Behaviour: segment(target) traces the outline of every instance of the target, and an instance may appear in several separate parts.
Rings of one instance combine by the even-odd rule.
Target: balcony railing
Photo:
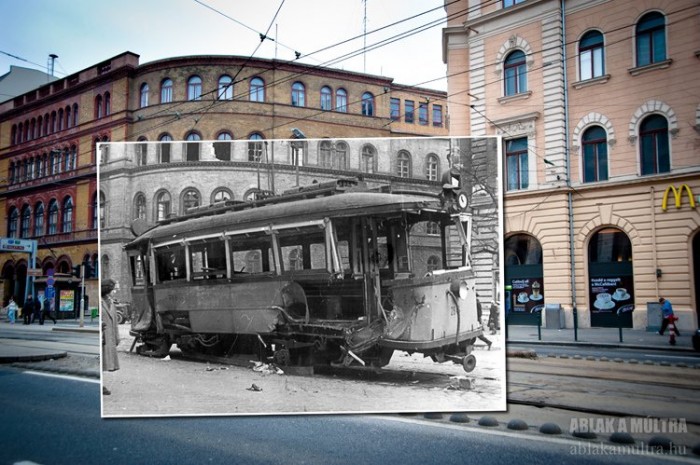
[[[64,171],[64,172],[38,177],[31,179],[24,179],[24,175],[18,179],[4,185],[0,185],[0,191],[4,188],[8,191],[14,191],[21,190],[38,186],[42,186],[57,182],[64,182],[96,174],[96,165],[89,165],[87,166],[83,166],[75,170]]]
[[[43,245],[52,245],[79,242],[97,241],[98,235],[98,231],[95,229],[86,229],[88,230],[83,230],[64,233],[51,234],[31,238],[38,241],[39,248]]]

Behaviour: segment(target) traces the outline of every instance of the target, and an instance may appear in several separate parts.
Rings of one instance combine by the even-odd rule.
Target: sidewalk
[[[620,342],[620,333],[618,328],[579,328],[575,339],[574,328],[558,329],[540,328],[541,339],[538,339],[538,328],[534,326],[524,326],[508,325],[507,330],[507,344],[548,345],[564,345],[611,348],[646,349],[693,352],[692,337],[693,333],[687,331],[681,332],[681,336],[676,338],[676,346],[669,345],[669,334],[667,330],[664,337],[655,332],[648,332],[644,330],[622,328],[622,342]]]
[[[0,364],[20,362],[34,362],[62,358],[67,356],[66,352],[49,349],[44,349],[33,347],[27,347],[27,340],[2,338],[0,334]],[[30,325],[24,325],[20,320],[13,325],[6,320],[0,321],[0,328],[4,331],[11,331],[15,328],[25,333],[69,332],[99,334],[99,320],[95,319],[92,321],[88,318],[84,320],[84,327],[80,327],[79,321],[74,319],[66,320],[57,320],[57,324],[54,324],[52,320],[46,320],[43,326],[37,322]]]

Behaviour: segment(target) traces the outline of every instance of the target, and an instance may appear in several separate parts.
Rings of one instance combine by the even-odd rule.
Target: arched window
[[[170,195],[166,190],[157,194],[156,199],[156,221],[161,221],[165,219],[170,215],[171,211],[171,199]]]
[[[608,179],[607,136],[605,130],[599,126],[593,126],[585,130],[582,136],[583,176],[583,182],[590,182],[603,181]]]
[[[65,118],[66,122],[65,124],[66,128],[70,128],[72,126],[71,107],[67,106],[65,110]],[[39,125],[38,126],[40,132],[41,126],[41,121],[39,121]]]
[[[146,220],[146,199],[144,194],[140,193],[136,195],[134,202],[134,213],[133,217],[136,219]]]
[[[322,86],[320,94],[320,106],[321,110],[332,110],[332,92],[331,88],[327,86]]]
[[[229,200],[231,200],[233,197],[231,193],[228,189],[224,188],[218,188],[213,192],[211,201],[213,202],[211,203],[223,202]]]
[[[515,320],[517,316],[513,318],[514,315],[531,313],[543,310],[543,305],[545,297],[545,285],[543,277],[543,257],[541,244],[535,237],[527,234],[516,234],[505,239],[504,243],[505,275],[504,282],[506,289],[504,300],[506,314]]]
[[[248,161],[260,162],[263,157],[263,144],[262,140],[264,139],[262,135],[258,133],[254,133],[249,136],[248,149]]]
[[[319,161],[320,166],[326,168],[331,168],[331,157],[332,145],[330,141],[321,141],[319,149],[320,153]]]
[[[61,233],[69,233],[73,231],[73,202],[70,196],[64,199],[62,207],[62,226]]]
[[[440,268],[440,258],[434,255],[432,255],[428,257],[427,264],[427,271],[430,272]]]
[[[371,93],[367,92],[362,95],[361,108],[362,106],[362,115],[367,116],[374,116],[374,97]]]
[[[265,85],[263,80],[259,77],[255,77],[250,80],[250,101],[259,102],[265,102]]]
[[[296,82],[292,85],[291,92],[291,102],[292,106],[303,107],[305,106],[305,89],[304,85],[300,82]]]
[[[18,143],[17,136],[17,126],[16,124],[12,126],[11,133],[11,145],[15,145]]]
[[[224,75],[219,78],[218,85],[218,100],[233,100],[233,93],[234,89],[233,84],[233,79],[228,75]]]
[[[51,114],[51,133],[53,133],[57,132],[57,115],[56,111],[52,111]],[[99,117],[103,116],[102,115],[102,97],[98,95],[99,101],[99,107],[97,108],[99,111]],[[26,136],[24,139],[26,140]]]
[[[426,158],[426,179],[433,181],[438,181],[439,165],[439,158],[434,154],[429,154]]]
[[[260,251],[251,251],[246,254],[245,258],[246,264],[246,273],[258,273],[262,272],[262,257]]]
[[[106,225],[106,198],[104,193],[100,191],[99,193],[99,197],[96,196],[96,200],[99,199],[98,202],[95,202],[96,208],[96,214],[99,215],[98,221],[93,222],[95,225],[99,222],[100,229],[104,229]]]
[[[106,92],[104,95],[105,117],[111,114],[111,96],[109,92]]]
[[[603,76],[604,74],[604,38],[602,33],[596,30],[592,30],[585,33],[579,42],[579,62],[580,80],[586,80]]]
[[[366,173],[375,173],[376,153],[375,148],[370,145],[365,145],[362,147],[361,158],[361,170]]]
[[[25,205],[22,209],[21,217],[20,234],[20,238],[29,238],[31,235],[31,208],[29,205]]]
[[[140,108],[144,108],[149,106],[149,86],[146,82],[141,85],[140,92]]]
[[[200,199],[200,195],[198,191],[194,189],[188,189],[183,192],[182,197],[182,208],[181,210],[183,214],[186,214],[189,209],[197,207],[201,204]]]
[[[106,279],[110,277],[110,261],[109,256],[105,255],[103,255],[101,261],[101,277],[102,279]]]
[[[161,82],[160,99],[161,103],[169,103],[173,101],[173,83],[171,79],[167,78]]]
[[[407,178],[411,176],[411,162],[409,153],[405,151],[400,151],[397,157],[397,176],[404,178]]]
[[[64,111],[62,108],[58,110],[57,117],[58,131],[60,131],[64,129],[63,124],[64,126]],[[30,129],[29,133],[29,137],[28,140],[32,138],[31,137],[32,133]]]
[[[217,142],[214,143],[214,149],[216,158],[220,160],[227,161],[231,161],[231,152],[233,136],[228,131],[222,131],[217,137]]]
[[[98,256],[97,254],[93,254],[91,258],[91,270],[92,272],[90,277],[93,278],[98,278],[99,276],[99,263]]]
[[[341,88],[336,91],[336,103],[335,110],[339,112],[347,112],[348,98],[347,91]]]
[[[37,237],[43,236],[44,232],[44,206],[42,202],[39,202],[36,206],[34,212],[35,219],[34,222],[34,236]]]
[[[333,159],[333,167],[337,169],[343,170],[347,169],[347,161],[348,145],[343,142],[337,142],[335,145],[335,153]]]
[[[103,99],[102,95],[97,95],[95,99],[95,118],[101,118],[104,116],[103,107]],[[52,112],[52,125],[53,129],[52,132],[55,132],[56,128],[55,129],[56,116],[55,112]]]
[[[79,113],[78,108],[79,108],[77,103],[76,103],[74,104],[73,105],[73,112],[72,110],[73,116],[73,127],[74,127],[78,126],[79,122]]]
[[[187,135],[186,140],[189,141],[185,144],[186,146],[186,161],[198,161],[199,159],[200,144],[201,138],[199,134],[194,132],[192,132]]]
[[[159,137],[160,144],[158,144],[159,160],[160,163],[170,163],[171,159],[171,143],[173,139],[169,134],[164,134]]]
[[[147,165],[148,161],[148,145],[146,137],[142,136],[138,138],[138,143],[134,146],[135,152],[136,162],[138,166],[143,166]]]
[[[504,95],[509,96],[526,92],[527,90],[527,70],[525,56],[524,52],[517,50],[510,53],[506,58],[504,64]]]
[[[650,12],[643,16],[637,24],[636,29],[636,66],[643,66],[664,61],[666,60],[666,41],[665,18],[660,12]]]
[[[52,199],[49,203],[48,216],[48,235],[54,235],[58,233],[58,218],[59,208],[56,199]]]
[[[201,100],[202,88],[202,79],[196,75],[189,78],[188,82],[187,95],[188,100],[192,101]]]
[[[641,123],[639,132],[640,144],[641,175],[664,173],[670,172],[670,153],[668,133],[668,123],[665,117],[655,114],[645,118]]]
[[[18,238],[18,233],[19,213],[16,207],[12,207],[10,211],[8,225],[8,238]]]

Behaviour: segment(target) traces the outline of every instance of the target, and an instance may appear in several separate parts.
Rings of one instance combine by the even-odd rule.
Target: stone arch
[[[644,118],[652,114],[657,114],[667,117],[669,132],[674,139],[679,131],[677,116],[671,107],[662,101],[656,100],[648,100],[638,108],[633,114],[629,124],[628,133],[629,141],[632,143],[636,142],[638,137],[639,125]]]
[[[523,38],[517,35],[512,35],[506,42],[502,44],[497,54],[496,61],[495,74],[500,76],[503,72],[503,64],[506,57],[509,53],[515,50],[522,50],[526,56],[526,61],[528,68],[532,68],[534,64],[533,50],[529,43]]]
[[[603,205],[599,206],[600,214],[590,220],[580,228],[576,236],[576,250],[587,250],[588,243],[593,233],[605,227],[612,227],[617,228],[624,232],[629,238],[635,248],[642,245],[642,240],[639,233],[631,222],[613,212],[613,204],[608,205]]]
[[[572,150],[577,151],[581,146],[581,138],[586,129],[587,129],[591,126],[597,125],[602,127],[606,130],[607,136],[607,142],[610,147],[614,146],[616,142],[616,137],[612,121],[604,115],[594,112],[590,112],[580,120],[574,129],[573,134],[573,141]]]

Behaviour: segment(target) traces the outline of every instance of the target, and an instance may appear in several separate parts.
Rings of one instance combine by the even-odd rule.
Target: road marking
[[[637,449],[632,445],[600,443],[601,442],[588,442],[580,441],[575,438],[553,437],[531,433],[529,434],[516,432],[515,430],[501,431],[478,426],[459,424],[443,423],[413,418],[381,416],[382,419],[390,420],[400,422],[418,424],[428,426],[439,427],[458,431],[467,429],[471,431],[485,434],[510,438],[516,437],[520,439],[550,443],[567,446],[576,445],[582,445],[589,449],[604,450],[620,450],[625,449],[625,455],[634,455],[646,457],[660,457],[666,460],[670,460],[685,463],[689,463],[698,464],[697,459],[692,457],[650,452]],[[688,450],[692,447],[687,446]]]
[[[57,374],[40,372],[30,371],[23,371],[24,374],[28,374],[33,375],[49,377],[64,379],[76,381],[88,382],[89,383],[100,384],[100,380],[97,380],[86,378],[74,376]]]

